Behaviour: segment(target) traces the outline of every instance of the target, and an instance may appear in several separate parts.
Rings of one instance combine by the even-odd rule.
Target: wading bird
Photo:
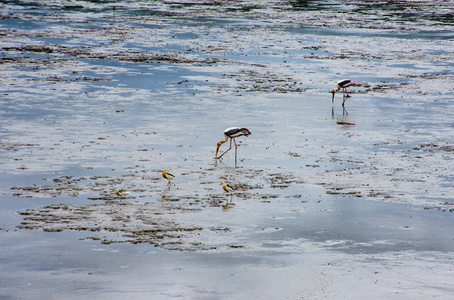
[[[358,84],[354,81],[348,79],[344,79],[337,82],[337,87],[331,91],[332,95],[332,102],[334,105],[334,99],[336,91],[340,90],[342,87],[343,95],[343,101],[342,105],[343,107],[348,96],[349,97],[350,97],[346,88],[352,86],[352,85],[356,85]]]
[[[224,132],[224,140],[221,140],[217,142],[217,146],[215,155],[215,159],[219,159],[232,148],[232,139],[235,145],[235,163],[236,165],[237,157],[237,145],[235,139],[236,138],[242,136],[247,136],[251,134],[251,133],[248,129],[244,128],[234,127],[229,127],[231,128],[227,128]],[[230,137],[230,145],[229,149],[228,149],[218,157],[217,155],[220,147],[223,143],[227,142]]]
[[[233,187],[232,187],[224,182],[221,183],[223,189],[224,189],[225,192],[227,192],[227,198],[229,193],[231,196],[230,202],[229,203],[228,200],[226,205],[235,205],[232,203],[232,199],[233,195],[231,193],[235,192],[234,191]]]
[[[128,191],[115,189],[112,191],[118,196],[123,196],[131,194]]]
[[[234,191],[233,187],[232,187],[224,182],[221,183],[221,184],[225,192],[226,191],[228,193],[232,193]]]
[[[167,179],[168,180],[168,184],[171,184],[171,180],[175,179],[175,176],[171,174],[166,172],[165,170],[161,170],[163,178]]]

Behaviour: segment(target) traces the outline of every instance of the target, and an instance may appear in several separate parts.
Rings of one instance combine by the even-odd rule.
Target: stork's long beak
[[[331,91],[332,95],[332,103],[334,103],[335,91],[333,90]]]
[[[217,158],[218,153],[220,146],[218,143],[217,145],[215,154],[215,158]]]

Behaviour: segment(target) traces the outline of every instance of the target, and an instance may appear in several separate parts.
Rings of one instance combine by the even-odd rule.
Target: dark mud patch
[[[454,202],[443,202],[445,203],[440,203],[440,205],[434,206],[427,206],[423,208],[426,210],[434,210],[439,211],[444,213],[445,212],[454,212]]]
[[[292,174],[286,173],[271,173],[273,174],[269,174],[269,175],[266,179],[270,184],[271,188],[276,188],[283,189],[288,188],[291,184],[296,183],[305,183],[301,179],[296,176]]]
[[[75,176],[63,175],[52,179],[48,178],[41,178],[46,184],[36,184],[25,186],[13,185],[10,189],[13,197],[28,198],[43,197],[54,198],[62,196],[77,197],[85,197],[89,200],[100,201],[147,199],[158,199],[162,202],[179,202],[183,205],[190,206],[197,205],[201,207],[220,207],[226,199],[226,195],[219,183],[227,179],[235,191],[231,197],[244,200],[272,198],[277,198],[279,195],[262,191],[265,187],[278,188],[288,187],[293,183],[304,183],[301,179],[289,174],[267,173],[262,170],[233,170],[233,173],[226,176],[222,176],[217,180],[205,180],[205,178],[216,178],[217,169],[198,171],[187,171],[177,175],[177,179],[169,185],[159,174],[157,170],[148,170],[139,165],[124,168],[129,173],[115,176]],[[192,176],[197,174],[201,180],[195,184],[183,182],[185,176]],[[270,186],[250,181],[258,176],[262,177],[264,182],[271,182]],[[120,190],[126,192],[120,194],[116,193],[115,190]],[[232,179],[240,174],[243,178]]]
[[[6,151],[18,151],[19,148],[26,147],[36,147],[40,146],[40,144],[26,143],[16,143],[6,142],[0,141],[0,149],[2,149]]]
[[[179,224],[173,220],[172,215],[194,212],[196,210],[169,205],[149,203],[140,204],[138,203],[116,202],[109,201],[102,204],[77,205],[61,204],[55,204],[36,209],[28,209],[18,213],[24,217],[23,222],[17,227],[21,229],[40,230],[47,232],[75,231],[94,232],[101,234],[104,232],[115,233],[109,237],[89,236],[85,239],[99,240],[103,244],[119,243],[151,244],[165,249],[187,251],[206,250],[211,248],[193,241],[191,237],[205,230],[216,232],[217,228],[203,228],[199,226]]]
[[[428,152],[440,152],[453,153],[454,151],[454,145],[441,145],[433,143],[423,143],[425,144],[421,144],[414,147],[413,150]]]
[[[61,196],[77,197],[81,194],[94,193],[100,196],[86,197],[91,200],[116,200],[133,199],[136,197],[132,196],[116,195],[114,191],[115,187],[129,183],[133,180],[129,174],[125,175],[111,177],[107,176],[76,177],[63,175],[57,178],[52,179],[53,184],[25,186],[12,186],[13,196],[22,198],[45,197],[51,197],[53,198]],[[133,192],[143,192],[144,190],[129,185],[128,191]],[[41,179],[45,181],[50,181],[46,178]]]
[[[212,84],[210,88],[214,91],[221,92],[256,92],[279,93],[301,93],[305,91],[298,79],[287,74],[281,74],[269,71],[269,65],[215,57],[203,57],[188,53],[177,51],[163,52],[126,50],[119,52],[101,46],[79,47],[73,47],[61,45],[23,45],[19,46],[11,46],[2,48],[6,55],[0,59],[0,64],[16,68],[20,67],[28,69],[37,70],[47,67],[56,67],[67,68],[69,64],[75,66],[79,63],[75,60],[86,59],[107,60],[150,64],[164,62],[172,64],[182,64],[203,67],[207,66],[226,65],[242,68],[247,67],[254,70],[242,70],[221,74],[222,83]],[[29,79],[35,81],[63,82],[94,81],[113,81],[107,78],[84,76],[71,76],[53,75],[45,77]],[[33,53],[54,55],[46,58],[27,57],[26,54],[33,55]],[[190,82],[186,80],[176,84]],[[79,74],[76,70],[73,75]],[[60,58],[62,54],[66,58]]]
[[[200,238],[208,243],[219,235],[230,232],[229,228],[206,225],[182,224],[180,221],[183,213],[197,213],[203,209],[215,208],[230,210],[241,206],[242,202],[252,201],[260,204],[267,205],[282,198],[282,192],[292,184],[303,183],[298,177],[289,173],[269,173],[262,170],[231,169],[218,180],[202,180],[193,191],[189,188],[193,183],[185,184],[184,176],[197,174],[202,178],[216,178],[218,170],[202,171],[184,171],[184,175],[177,174],[176,182],[169,185],[152,170],[151,175],[141,171],[140,165],[126,168],[132,173],[118,176],[97,176],[77,177],[65,175],[52,179],[42,178],[51,184],[24,186],[15,186],[11,188],[13,196],[25,198],[45,197],[52,198],[70,196],[96,201],[92,204],[53,204],[41,208],[24,210],[18,213],[24,218],[18,229],[39,230],[50,232],[77,231],[97,233],[83,238],[98,241],[104,244],[118,243],[151,244],[168,250],[191,251],[215,249],[215,246],[201,243]],[[228,180],[235,190],[231,195],[224,192],[218,181]],[[259,184],[247,179],[236,177],[241,174],[260,176]],[[128,195],[116,195],[114,188],[129,191]],[[293,194],[283,197],[299,199],[303,196]],[[271,193],[276,188],[282,190],[279,194]],[[150,202],[141,203],[141,199]],[[241,248],[234,244],[234,249]]]
[[[89,47],[83,48],[54,45],[50,47],[42,45],[24,45],[26,46],[14,47],[3,47],[3,50],[8,51],[20,52],[25,53],[30,52],[62,54],[76,58],[103,59],[118,60],[128,62],[137,62],[166,61],[172,63],[182,63],[192,64],[199,63],[212,64],[221,62],[225,62],[225,60],[219,59],[199,59],[195,57],[188,56],[181,53],[161,53],[146,51],[129,51],[110,53],[107,49],[95,47]],[[3,58],[3,62],[16,62],[16,58]]]
[[[237,72],[227,73],[221,75],[222,78],[230,79],[238,82],[242,82],[242,84],[237,86],[221,85],[213,85],[212,88],[216,90],[234,89],[249,92],[283,93],[291,92],[298,93],[303,93],[306,89],[301,87],[300,82],[295,78],[289,75],[273,73],[268,70],[266,65],[257,65],[256,63],[257,70],[241,70]]]

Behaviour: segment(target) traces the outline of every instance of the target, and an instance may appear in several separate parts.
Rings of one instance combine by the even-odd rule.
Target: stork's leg
[[[233,138],[233,139],[235,146],[235,167],[237,164],[237,146],[235,138]]]
[[[230,150],[231,150],[232,146],[232,139],[230,139],[230,145],[229,149],[228,149],[218,157],[216,158],[219,159],[226,153]]]

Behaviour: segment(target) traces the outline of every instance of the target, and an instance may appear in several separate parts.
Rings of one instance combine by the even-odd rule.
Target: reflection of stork
[[[169,182],[175,178],[175,176],[171,174],[166,172],[165,170],[161,170],[163,178],[167,179],[168,180],[168,184],[171,184],[171,182]]]
[[[235,164],[237,160],[237,145],[235,139],[236,138],[242,136],[247,136],[251,134],[251,133],[248,129],[244,128],[234,127],[229,127],[231,128],[227,128],[224,132],[224,140],[221,140],[217,142],[217,146],[215,155],[215,159],[219,159],[220,158],[232,148],[232,139],[235,145]],[[230,145],[229,149],[228,149],[218,157],[217,155],[220,147],[223,143],[227,142],[230,137]]]
[[[348,96],[349,97],[350,97],[346,88],[352,86],[352,85],[356,85],[358,84],[354,81],[348,79],[344,79],[337,82],[337,87],[331,91],[332,95],[332,101],[334,104],[334,100],[335,92],[341,89],[342,87],[343,95],[343,101],[342,105],[343,107]]]

